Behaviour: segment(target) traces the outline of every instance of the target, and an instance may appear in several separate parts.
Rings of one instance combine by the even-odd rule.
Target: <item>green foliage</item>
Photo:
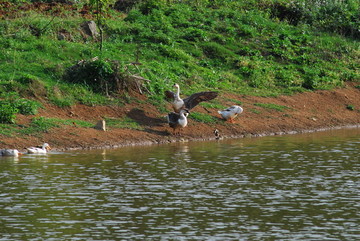
[[[333,0],[327,1],[315,0],[317,1],[309,0],[288,1],[280,0],[269,2],[268,7],[273,17],[278,18],[283,21],[287,21],[293,25],[306,24],[310,25],[318,29],[341,34],[347,36],[359,39],[360,37],[360,30],[358,27],[360,24],[359,0],[353,0],[341,1]]]
[[[170,88],[175,81],[188,88],[183,88],[184,94],[211,89],[264,96],[283,94],[289,94],[299,91],[334,88],[342,85],[344,81],[355,81],[360,78],[357,65],[359,57],[359,42],[352,39],[358,39],[359,21],[358,0],[338,1],[311,1],[307,0],[287,1],[283,0],[237,1],[230,0],[196,1],[154,0],[123,1],[127,15],[110,10],[109,0],[92,0],[97,11],[93,12],[100,22],[103,33],[101,52],[97,48],[99,41],[84,37],[79,30],[79,26],[85,19],[76,11],[64,11],[54,17],[38,11],[21,12],[17,15],[0,21],[0,91],[7,92],[17,91],[22,97],[45,98],[59,106],[66,107],[78,103],[93,105],[115,103],[114,98],[107,98],[118,92],[118,81],[125,81],[128,74],[136,74],[152,81],[145,83],[151,99],[159,103],[163,96],[163,91]],[[125,74],[122,68],[132,62],[141,63]],[[56,39],[60,32],[70,33],[69,39],[63,40]],[[76,1],[80,6],[87,1]],[[88,61],[99,55],[98,60]],[[74,63],[82,63],[74,68]]]
[[[89,60],[91,61],[83,61],[78,63],[78,64],[71,67],[66,71],[64,78],[71,83],[80,84],[87,86],[95,92],[105,94],[116,89],[116,81],[114,77],[114,72],[117,67],[113,64],[107,61],[101,60],[93,60],[95,61]]]
[[[27,128],[20,129],[18,132],[21,134],[26,135],[41,135],[42,133],[46,133],[50,131],[50,130],[54,128],[58,128],[65,125],[89,128],[94,126],[94,124],[86,121],[69,119],[48,118],[46,117],[34,117],[31,122],[29,126],[27,126]]]
[[[12,104],[5,101],[0,101],[0,123],[15,123],[16,115],[17,112],[18,114],[18,109],[12,105]]]
[[[211,115],[198,112],[191,112],[188,118],[189,118],[195,121],[205,123],[216,123],[217,121],[217,119],[212,116]]]
[[[235,58],[236,55],[231,51],[222,45],[219,44],[215,42],[210,42],[208,43],[203,43],[201,46],[205,55],[209,58],[213,59],[218,60],[221,62],[232,62]]]
[[[19,113],[25,115],[33,115],[37,114],[39,106],[40,107],[42,107],[40,103],[36,101],[31,100],[22,98],[18,99],[14,102],[14,104],[15,108],[17,108]]]
[[[354,105],[350,105],[350,104],[346,106],[346,110],[347,109],[352,111],[356,109],[355,108]]]
[[[37,131],[44,132],[48,132],[51,128],[58,127],[59,127],[59,125],[56,120],[50,118],[42,117],[34,117],[31,122],[30,127],[37,130]]]
[[[18,93],[14,92],[0,93],[0,123],[15,123],[16,118],[16,114],[19,113],[25,115],[33,115],[37,113],[38,108],[43,106],[39,103],[39,102],[19,97]]]
[[[18,134],[19,133],[23,135],[36,135],[38,136],[49,131],[50,129],[55,127],[59,127],[59,126],[56,122],[51,119],[43,117],[34,117],[29,125],[25,128],[18,130]]]
[[[4,124],[0,123],[0,135],[11,137],[15,136],[18,132],[18,128],[16,128],[16,126],[12,124]]]
[[[120,119],[112,118],[105,118],[106,123],[107,127],[112,128],[125,128],[130,129],[141,130],[145,129],[142,126],[132,119],[128,117],[125,117]]]

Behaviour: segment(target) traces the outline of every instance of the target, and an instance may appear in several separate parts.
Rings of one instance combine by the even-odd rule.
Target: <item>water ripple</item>
[[[268,240],[355,240],[358,236],[359,213],[360,205],[359,186],[360,164],[358,154],[359,135],[335,136],[331,135],[318,137],[313,134],[293,137],[284,136],[224,142],[204,143],[168,146],[134,148],[97,152],[58,153],[54,155],[26,158],[15,161],[0,159],[0,205],[1,211],[0,240]]]

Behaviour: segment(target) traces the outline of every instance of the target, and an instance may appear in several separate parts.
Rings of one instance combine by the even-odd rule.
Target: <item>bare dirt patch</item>
[[[163,113],[159,112],[156,107],[143,101],[139,104],[133,103],[123,107],[103,106],[92,107],[83,105],[76,105],[69,108],[60,108],[48,104],[35,116],[53,117],[64,119],[84,120],[94,123],[105,117],[110,118],[119,118],[128,117],[141,126],[141,130],[122,128],[111,128],[104,132],[96,129],[67,125],[60,128],[53,128],[47,133],[41,133],[35,136],[23,136],[11,137],[1,136],[0,148],[17,148],[22,151],[27,147],[47,142],[54,148],[58,150],[75,149],[109,148],[133,145],[142,145],[185,141],[206,140],[216,139],[213,132],[217,128],[223,138],[233,138],[263,135],[292,133],[323,129],[335,128],[345,126],[360,126],[360,90],[351,83],[342,88],[329,91],[320,91],[301,93],[291,96],[282,96],[274,98],[259,97],[221,93],[217,99],[225,106],[233,105],[229,99],[241,101],[244,111],[236,120],[234,124],[226,123],[220,119],[217,109],[205,108],[201,106],[195,107],[194,111],[208,114],[219,119],[215,124],[207,124],[190,120],[188,125],[183,131],[183,135],[179,137],[172,135]],[[16,121],[20,124],[28,124],[34,116],[23,116],[19,115]],[[282,111],[257,105],[256,103],[265,104],[270,104],[286,107]],[[354,110],[347,108],[350,104]],[[145,95],[138,97],[145,99]]]

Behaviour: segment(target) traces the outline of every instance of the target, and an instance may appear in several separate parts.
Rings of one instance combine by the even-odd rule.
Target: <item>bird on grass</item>
[[[47,143],[45,143],[41,146],[43,147],[31,147],[27,148],[27,152],[30,154],[44,154],[48,152],[51,148],[49,144]]]
[[[169,125],[173,130],[173,135],[179,135],[182,133],[180,133],[183,128],[187,126],[188,122],[187,117],[189,113],[190,112],[186,109],[181,109],[179,113],[172,112],[168,114],[167,118]]]
[[[228,108],[223,110],[219,110],[218,112],[222,117],[222,118],[231,123],[232,123],[236,122],[234,120],[237,116],[238,115],[243,112],[243,108],[239,106],[235,105],[232,106]]]
[[[190,110],[199,104],[200,102],[212,100],[218,96],[218,93],[214,91],[208,91],[195,93],[184,99],[183,100],[180,96],[180,87],[177,83],[172,86],[176,89],[176,92],[174,92],[167,90],[165,92],[166,99],[170,101],[172,105],[175,112],[179,113],[181,109],[185,109]]]

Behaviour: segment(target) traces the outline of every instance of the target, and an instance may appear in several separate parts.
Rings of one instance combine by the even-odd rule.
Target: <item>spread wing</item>
[[[179,114],[174,112],[170,112],[168,115],[168,121],[169,123],[173,123],[177,122],[180,116]]]
[[[174,101],[175,97],[175,93],[171,91],[167,90],[163,93],[165,93],[165,99],[168,101]]]
[[[179,118],[180,118],[180,115],[178,113],[170,112],[167,117],[168,121],[170,127],[175,128],[177,126]]]
[[[189,110],[193,108],[201,102],[206,101],[212,100],[218,96],[218,92],[212,91],[209,91],[205,92],[200,92],[193,94],[190,96],[184,99],[185,107]]]

